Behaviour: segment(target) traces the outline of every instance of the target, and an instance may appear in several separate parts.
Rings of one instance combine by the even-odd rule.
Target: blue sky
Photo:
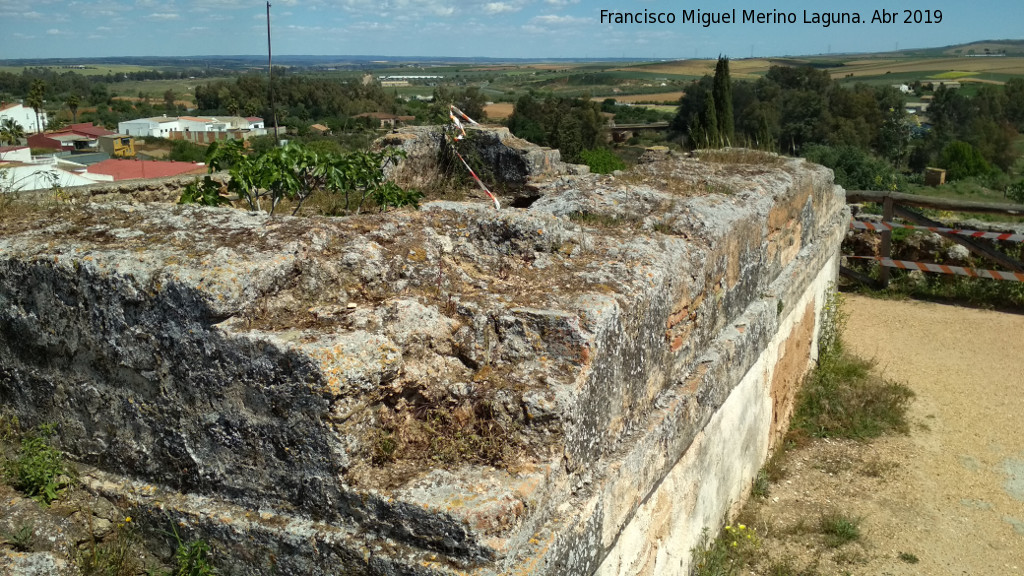
[[[271,9],[275,54],[430,56],[476,56],[522,58],[626,57],[652,59],[728,56],[732,58],[891,50],[897,48],[932,47],[984,39],[1024,39],[1019,0],[908,0],[872,3],[831,0],[706,0],[702,3],[651,0],[275,0]],[[168,56],[258,54],[266,53],[265,2],[249,0],[0,0],[0,58],[45,58],[115,56]],[[710,11],[757,9],[796,12],[796,24],[719,24],[708,27],[681,23],[683,10]],[[829,27],[803,23],[803,12],[856,10],[869,21],[875,9],[902,12],[895,24],[835,24]],[[601,8],[616,11],[675,12],[676,24],[631,25],[599,23]],[[944,20],[937,24],[904,24],[904,10],[942,10]]]

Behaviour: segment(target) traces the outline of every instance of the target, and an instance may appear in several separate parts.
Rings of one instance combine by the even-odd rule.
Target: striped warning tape
[[[449,115],[453,126],[459,133],[451,136],[450,144],[454,152],[468,171],[480,189],[486,193],[493,202],[496,209],[500,209],[500,204],[498,200],[476,174],[459,152],[456,146],[456,142],[466,137],[466,133],[459,116],[474,125],[480,125],[454,105],[450,105]]]
[[[979,269],[910,261],[895,260],[888,258],[884,258],[865,256],[847,256],[847,258],[865,259],[878,261],[883,266],[908,270],[915,270],[972,277],[1024,282],[1024,273]]]
[[[879,222],[877,223],[853,220],[850,224],[851,228],[858,229],[876,231],[892,230],[898,228],[924,230],[940,233],[959,235],[974,238],[978,238],[998,240],[1014,242],[1024,242],[1024,234],[989,232],[936,227],[931,227],[911,225],[888,222]]]

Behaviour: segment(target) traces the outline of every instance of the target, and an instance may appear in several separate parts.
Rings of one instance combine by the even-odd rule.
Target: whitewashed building
[[[5,119],[10,118],[17,122],[27,134],[33,134],[41,131],[35,110],[20,103],[0,103],[0,123]],[[45,128],[47,121],[46,112],[41,110],[39,114],[39,119],[42,123],[42,128]]]
[[[54,164],[29,164],[18,163],[14,164],[0,164],[0,191],[14,192],[51,189],[95,184],[99,181],[108,181],[105,177],[92,175],[88,176],[60,168]]]
[[[158,137],[169,138],[172,132],[181,131],[181,126],[179,118],[175,117],[168,117],[166,115],[159,117],[144,118],[120,122],[118,124],[118,133],[136,137]]]

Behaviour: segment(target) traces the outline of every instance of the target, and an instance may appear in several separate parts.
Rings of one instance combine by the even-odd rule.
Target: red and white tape
[[[847,256],[847,258],[865,259],[878,261],[883,266],[908,270],[914,270],[989,279],[1024,282],[1024,273],[979,269],[910,261],[895,260],[888,258],[882,258],[866,256]]]
[[[479,188],[487,194],[493,202],[496,209],[500,209],[500,204],[498,200],[475,173],[457,149],[456,142],[466,137],[466,132],[459,118],[463,118],[472,125],[480,125],[454,105],[450,105],[450,109],[449,114],[452,124],[458,133],[451,136],[450,142],[452,149],[473,178]]]
[[[869,222],[853,220],[850,224],[851,228],[864,230],[879,231],[892,230],[896,228],[923,230],[939,233],[952,234],[975,238],[988,239],[1015,242],[1024,242],[1024,234],[991,232],[945,228],[939,227],[929,227],[894,223],[890,222]]]

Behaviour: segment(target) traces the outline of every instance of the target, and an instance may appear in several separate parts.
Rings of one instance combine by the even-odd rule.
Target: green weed
[[[596,228],[616,228],[626,226],[639,224],[638,220],[630,218],[624,218],[618,216],[585,212],[575,212],[568,215],[569,219],[574,222],[584,225]]]
[[[753,560],[761,543],[755,530],[743,524],[736,525],[726,525],[715,540],[710,541],[707,530],[703,532],[699,544],[691,551],[694,563],[690,576],[734,576],[740,574],[743,567]]]
[[[204,540],[196,540],[185,543],[180,541],[175,554],[176,568],[169,576],[214,576],[218,573],[211,563],[210,558],[211,548]]]
[[[837,512],[832,512],[822,516],[819,521],[819,530],[825,537],[825,541],[826,545],[832,548],[837,548],[847,543],[858,540],[861,536],[859,525],[862,519],[850,517]]]
[[[834,350],[819,357],[818,366],[807,376],[798,396],[791,431],[800,436],[864,439],[873,438],[890,431],[908,433],[907,408],[915,393],[903,384],[886,380],[872,373],[873,363],[846,353],[839,344]]]
[[[20,436],[20,423],[16,415],[0,414],[0,442],[12,442]]]
[[[132,528],[130,516],[124,523],[118,523],[114,536],[105,542],[96,541],[95,535],[91,542],[84,548],[79,550],[77,564],[83,576],[134,576],[139,573],[142,568],[138,551],[141,544],[138,536]]]
[[[27,552],[31,550],[31,545],[34,534],[34,527],[30,525],[25,525],[11,533],[4,534],[4,539],[16,552]]]
[[[36,433],[27,434],[22,440],[18,457],[5,463],[4,470],[6,479],[14,488],[46,505],[59,498],[63,491],[73,483],[73,469],[66,464],[62,452],[50,445],[49,438],[53,432],[53,426],[39,426]]]
[[[919,558],[915,554],[905,552],[901,552],[898,556],[900,560],[909,564],[916,564],[919,562]]]
[[[752,489],[752,495],[759,498],[765,498],[769,496],[770,490],[770,483],[767,471],[763,467],[755,477]]]

